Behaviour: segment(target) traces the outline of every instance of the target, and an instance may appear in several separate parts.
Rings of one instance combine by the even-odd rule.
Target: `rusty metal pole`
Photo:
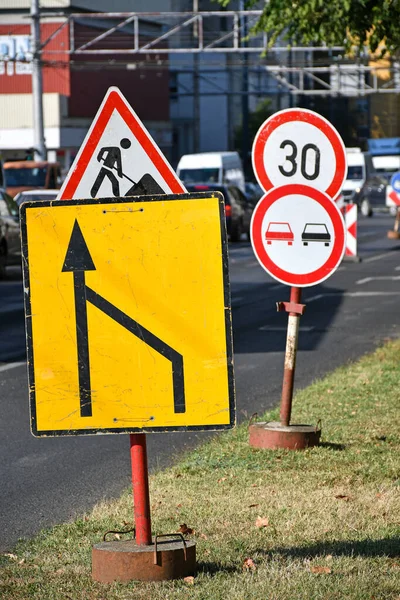
[[[151,525],[150,502],[148,476],[147,453],[146,434],[140,433],[138,434],[130,434],[130,446],[132,473],[132,480],[134,503],[134,512],[136,536],[136,543],[140,546],[152,544]]]
[[[177,533],[156,535],[153,540],[151,533],[150,500],[149,494],[146,437],[146,433],[130,434],[130,446],[132,470],[132,478],[134,502],[135,539],[130,539],[114,541],[104,541],[94,545],[92,551],[92,580],[104,583],[136,581],[162,581],[182,578],[196,574],[196,541],[184,539],[182,535]]]
[[[294,381],[299,329],[300,315],[298,312],[289,312],[284,368],[280,414],[280,419],[281,425],[287,427],[290,423],[292,404]],[[301,288],[297,287],[291,287],[290,298],[290,304],[295,304],[299,305],[301,301]]]

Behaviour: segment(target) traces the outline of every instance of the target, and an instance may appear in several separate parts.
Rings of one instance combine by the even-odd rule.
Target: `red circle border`
[[[336,167],[335,174],[331,183],[325,191],[326,194],[332,198],[336,197],[341,189],[346,176],[346,156],[344,144],[335,128],[323,117],[317,113],[304,109],[285,109],[273,115],[266,120],[260,128],[256,135],[253,145],[252,152],[253,169],[262,188],[267,191],[274,187],[266,172],[263,158],[265,145],[272,132],[278,127],[283,124],[296,121],[308,123],[315,126],[326,135],[333,148],[336,159]],[[306,185],[304,184],[287,184],[290,185]]]
[[[253,214],[250,229],[252,246],[257,259],[266,271],[277,280],[288,285],[302,287],[314,285],[323,281],[333,274],[340,263],[345,251],[345,227],[342,215],[336,205],[329,196],[317,189],[301,184],[291,184],[271,189],[259,202],[256,206]],[[305,274],[294,274],[278,267],[269,257],[262,240],[262,222],[267,211],[274,202],[285,196],[294,194],[303,195],[316,201],[327,211],[332,222],[335,234],[335,239],[331,253],[324,265],[312,272]]]

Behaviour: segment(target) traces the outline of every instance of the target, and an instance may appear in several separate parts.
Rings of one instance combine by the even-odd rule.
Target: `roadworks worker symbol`
[[[227,428],[234,424],[234,399],[230,303],[227,265],[224,202],[220,193],[139,198],[26,203],[21,210],[23,249],[25,259],[24,280],[28,291],[26,310],[32,430],[34,435],[54,435]]]
[[[58,199],[63,200],[86,198],[101,198],[160,194],[185,193],[185,188],[137,115],[118,88],[111,87],[107,92],[90,128],[59,192]]]
[[[119,147],[102,147],[97,155],[97,159],[102,165],[93,185],[90,192],[92,198],[97,197],[100,189],[105,179],[108,179],[112,188],[112,192],[115,197],[121,197],[119,180],[127,179],[133,185],[126,191],[125,196],[152,194],[163,194],[164,190],[160,186],[150,174],[145,174],[138,183],[134,181],[127,175],[123,172],[122,167],[121,151]],[[129,138],[123,138],[120,143],[121,148],[128,149],[132,146]]]

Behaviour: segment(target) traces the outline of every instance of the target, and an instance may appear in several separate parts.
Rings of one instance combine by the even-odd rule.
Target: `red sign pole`
[[[285,356],[280,415],[280,419],[281,425],[287,427],[290,423],[292,404],[294,382],[295,370],[298,342],[299,325],[302,312],[299,312],[298,308],[301,302],[301,288],[297,287],[291,287],[290,297],[290,301],[287,307],[289,311],[287,336]]]
[[[146,434],[141,433],[137,434],[130,434],[130,446],[132,473],[132,480],[134,503],[134,512],[136,536],[136,541],[139,546],[144,545],[150,545],[152,542],[151,528],[150,505],[148,476],[147,453]]]

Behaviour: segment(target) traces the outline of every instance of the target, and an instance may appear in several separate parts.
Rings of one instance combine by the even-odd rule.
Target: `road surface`
[[[67,437],[36,439],[30,434],[22,302],[22,283],[20,269],[14,269],[0,286],[0,439],[0,551],[10,550],[19,537],[32,535],[43,527],[64,521],[91,508],[99,500],[118,496],[130,482],[129,439],[127,435]],[[295,388],[302,388],[336,367],[373,349],[383,340],[399,336],[400,270],[400,242],[386,239],[387,230],[393,227],[393,217],[378,214],[371,219],[359,219],[359,254],[363,259],[362,263],[344,262],[338,271],[323,284],[305,289],[302,296],[307,309],[301,321]],[[275,302],[289,299],[289,289],[270,278],[256,262],[249,243],[230,244],[230,269],[233,313],[237,412],[239,422],[277,404],[280,397],[287,318],[286,314],[276,312]],[[181,452],[213,434],[172,433],[148,435],[149,464],[153,470],[170,463]]]

